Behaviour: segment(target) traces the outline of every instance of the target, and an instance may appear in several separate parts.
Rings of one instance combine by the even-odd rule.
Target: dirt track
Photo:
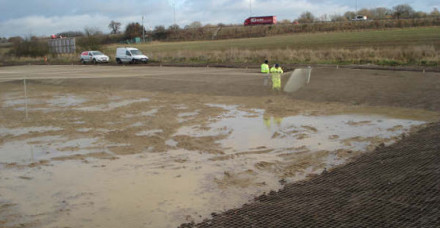
[[[112,66],[26,66],[24,67],[4,67],[0,74],[0,80],[9,80],[26,76],[28,79],[49,78],[55,79],[60,78],[68,79],[63,84],[68,85],[77,84],[83,86],[128,89],[139,89],[151,91],[231,96],[264,96],[271,95],[271,91],[266,89],[262,86],[255,69],[218,68],[160,67],[148,67],[136,66],[130,67]],[[313,68],[312,84],[290,96],[297,99],[320,102],[339,102],[357,105],[389,106],[402,107],[439,111],[440,107],[439,93],[440,87],[439,73],[427,72],[429,73],[400,71],[377,70],[340,69],[330,68]],[[110,80],[100,80],[103,78],[113,78]],[[81,78],[87,81],[75,80]],[[132,77],[128,81],[125,77]]]
[[[252,69],[179,68],[103,66],[27,66],[0,68],[1,91],[5,93],[6,102],[15,101],[8,96],[21,96],[23,81],[13,81],[26,75],[30,97],[38,102],[31,104],[30,121],[24,122],[19,99],[15,102],[19,105],[2,107],[0,125],[13,129],[22,127],[51,126],[62,128],[59,132],[30,132],[25,135],[1,138],[0,144],[37,136],[66,135],[70,138],[83,137],[103,137],[106,143],[132,145],[128,147],[112,146],[102,152],[83,155],[59,156],[28,165],[12,164],[2,164],[6,170],[25,169],[47,165],[57,161],[79,160],[88,163],[97,158],[111,161],[124,156],[142,153],[146,150],[145,145],[154,145],[155,152],[162,152],[178,148],[199,152],[202,156],[209,155],[211,161],[223,161],[231,166],[242,154],[253,154],[256,165],[245,172],[240,172],[232,167],[214,179],[217,187],[237,186],[244,192],[245,187],[272,188],[279,184],[266,181],[256,182],[261,170],[269,170],[277,164],[276,178],[285,178],[312,165],[319,171],[326,165],[315,160],[301,160],[302,166],[293,158],[286,164],[271,163],[264,160],[271,152],[270,148],[256,147],[252,150],[231,154],[225,153],[228,149],[217,144],[224,136],[199,137],[176,135],[180,127],[202,122],[201,129],[208,129],[213,117],[226,112],[222,107],[206,107],[206,104],[240,105],[240,110],[250,115],[260,115],[253,109],[260,109],[274,119],[298,115],[332,115],[352,113],[365,113],[432,122],[438,122],[440,107],[440,73],[427,73],[415,72],[318,68],[313,70],[311,84],[293,94],[273,95],[270,89],[263,87],[261,76]],[[371,152],[346,166],[331,170],[329,174],[318,176],[306,182],[287,184],[282,191],[258,198],[257,202],[215,216],[214,220],[201,223],[200,227],[229,227],[354,226],[434,226],[439,216],[439,165],[438,156],[440,128],[435,124],[408,138],[403,138],[398,144]],[[24,220],[14,204],[0,197],[0,224],[9,227],[22,223],[24,227],[64,226],[68,224],[78,226],[88,223],[53,223],[36,216],[36,220]],[[40,102],[66,94],[77,94],[91,99],[81,104],[82,100],[66,100],[73,103],[72,107],[58,104],[58,111],[47,112],[52,106]],[[63,206],[64,211],[46,213],[61,219],[69,214],[74,215],[74,207]],[[190,165],[190,157],[172,157],[174,163]],[[349,160],[359,154],[340,150],[337,155]],[[188,222],[201,220],[179,213],[177,221]],[[145,117],[138,114],[151,112],[158,107],[156,118]],[[62,151],[82,151],[81,147],[68,145]],[[122,104],[125,101],[140,102],[112,109],[112,105]],[[31,183],[33,178],[26,173],[18,178]],[[310,126],[301,127],[311,135],[316,129]],[[176,141],[177,146],[171,146],[166,143],[169,137]],[[330,152],[322,151],[312,155],[315,159]],[[350,123],[354,125],[369,125],[369,121]],[[81,129],[72,123],[78,120],[81,116]],[[369,145],[375,147],[383,142],[378,140]],[[422,208],[426,214],[417,212],[414,208]],[[389,212],[389,216],[383,216],[377,211]],[[413,216],[411,220],[404,220],[403,215]],[[9,176],[0,177],[12,183]],[[107,224],[99,220],[94,225]],[[143,121],[147,126],[136,126]],[[205,211],[202,217],[214,211]],[[383,161],[390,165],[383,167]],[[388,188],[390,181],[395,184]],[[105,112],[95,112],[97,108]],[[145,138],[144,134],[154,134]],[[418,202],[409,201],[410,197]]]

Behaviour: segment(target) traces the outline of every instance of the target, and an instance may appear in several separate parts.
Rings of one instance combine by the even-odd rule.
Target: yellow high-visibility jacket
[[[270,69],[269,71],[269,65],[264,63],[261,65],[261,73],[269,74]]]
[[[284,73],[281,67],[276,68],[274,65],[270,70],[271,74],[272,73],[276,72],[281,74]]]
[[[281,67],[275,68],[276,67],[272,67],[270,70],[271,75],[272,83],[273,88],[281,88],[281,74],[283,74],[283,71]]]

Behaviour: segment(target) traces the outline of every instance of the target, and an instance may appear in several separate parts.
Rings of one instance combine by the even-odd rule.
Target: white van
[[[149,58],[136,48],[126,47],[122,48],[117,48],[116,51],[116,58],[115,56],[116,61],[118,64],[127,63],[140,63],[138,62],[147,63],[149,59]]]

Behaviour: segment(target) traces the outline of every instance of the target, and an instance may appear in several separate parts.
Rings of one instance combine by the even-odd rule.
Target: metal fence
[[[75,53],[76,49],[76,45],[75,38],[58,38],[56,39],[52,39],[48,40],[49,49],[51,53],[61,54],[68,53]]]

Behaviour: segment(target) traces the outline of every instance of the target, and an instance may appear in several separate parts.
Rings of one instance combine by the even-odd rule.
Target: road
[[[249,75],[249,73],[258,73],[254,70],[224,68],[192,67],[167,67],[133,66],[110,66],[100,65],[96,66],[92,65],[30,65],[26,66],[22,66],[0,67],[0,81],[6,81],[28,79],[68,79],[91,78],[103,78],[138,77],[147,77],[151,78],[178,75],[193,75],[200,74],[218,76],[231,74],[238,75]]]

